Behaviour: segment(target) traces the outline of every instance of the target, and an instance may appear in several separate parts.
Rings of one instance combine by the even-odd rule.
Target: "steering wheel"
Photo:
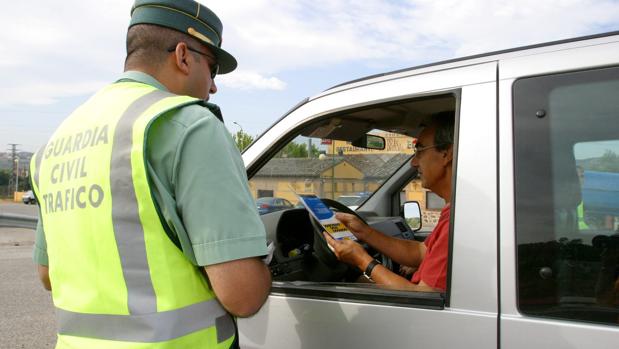
[[[333,268],[341,268],[341,265],[345,263],[339,261],[332,250],[330,249],[326,240],[322,233],[324,229],[314,217],[310,214],[310,219],[314,229],[314,238],[313,247],[315,256],[324,264]],[[322,202],[328,207],[334,211],[351,214],[360,219],[363,223],[367,224],[367,222],[357,213],[341,203],[331,199],[321,198]],[[392,264],[391,259],[370,247],[367,243],[358,241],[371,256],[381,262],[386,267],[391,270]]]

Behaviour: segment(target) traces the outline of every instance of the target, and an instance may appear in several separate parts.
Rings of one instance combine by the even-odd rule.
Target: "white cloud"
[[[398,1],[366,0],[362,2],[351,0],[331,1],[327,0],[271,1],[254,1],[241,7],[236,3],[225,0],[213,0],[208,3],[222,18],[224,23],[224,45],[239,57],[241,66],[260,72],[275,72],[356,61],[370,63],[381,61],[411,65],[444,59],[589,34],[614,27],[619,23],[619,2],[611,0],[439,0],[420,0]]]
[[[275,76],[287,72],[302,72],[306,69],[358,63],[376,67],[398,68],[460,56],[594,33],[606,29],[619,29],[619,2],[612,0],[407,0],[394,1],[374,0],[313,0],[281,1],[257,0],[240,2],[225,0],[202,0],[224,21],[224,46],[239,59],[240,72],[219,78],[220,83],[231,89],[286,89],[286,83]],[[132,0],[65,0],[61,7],[55,1],[35,0],[35,2],[10,2],[9,8],[0,13],[0,20],[4,28],[0,33],[0,74],[3,80],[0,101],[30,101],[35,90],[39,95],[37,100],[51,103],[59,98],[77,93],[88,94],[99,81],[112,81],[121,72],[124,55],[124,41]]]
[[[60,5],[53,1],[38,0],[34,2],[11,2],[8,10],[0,12],[0,22],[4,24],[0,34],[0,73],[4,82],[0,88],[0,104],[52,104],[62,98],[90,94],[101,86],[101,81],[113,81],[119,73],[124,55],[124,38],[129,18],[130,7],[132,2],[127,0],[100,0],[96,1],[66,0]]]
[[[251,72],[240,70],[235,70],[234,72],[219,76],[216,81],[218,85],[241,90],[250,90],[254,89],[261,90],[282,90],[286,87],[286,83],[275,77],[265,77],[255,72]]]
[[[38,82],[26,83],[15,86],[0,86],[0,106],[11,105],[48,105],[56,103],[59,99],[63,98],[87,95],[92,94],[109,82],[103,81],[86,81],[64,82],[48,82],[42,81]]]
[[[426,33],[443,45],[451,48],[455,56],[461,56],[561,39],[595,33],[613,26],[617,28],[619,17],[619,3],[611,0],[526,0],[512,1],[506,0],[490,1],[486,0],[470,1],[436,1],[422,0],[417,2],[413,18],[419,32]]]

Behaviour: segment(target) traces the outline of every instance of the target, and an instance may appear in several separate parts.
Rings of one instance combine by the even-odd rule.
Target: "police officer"
[[[55,132],[45,147],[35,154],[31,163],[32,183],[40,205],[40,217],[34,255],[44,286],[52,291],[59,329],[56,348],[227,348],[237,346],[235,316],[250,316],[262,306],[270,289],[270,273],[259,257],[267,253],[265,232],[250,194],[243,162],[233,141],[223,124],[219,108],[205,101],[217,90],[214,80],[218,74],[229,73],[237,67],[236,59],[221,48],[222,24],[216,15],[206,7],[192,0],[137,0],[132,7],[124,73],[118,81],[103,88],[70,115]]]

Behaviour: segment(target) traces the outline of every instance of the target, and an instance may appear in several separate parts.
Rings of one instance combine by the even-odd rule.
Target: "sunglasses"
[[[217,60],[213,56],[206,53],[202,52],[187,45],[187,49],[190,51],[194,52],[211,59],[212,60],[216,62],[212,64],[209,64],[210,75],[211,79],[213,79],[214,80],[216,76],[219,72],[219,64],[215,61]],[[176,51],[176,45],[172,47],[171,47],[166,51],[170,53]],[[209,61],[207,58],[207,62]]]

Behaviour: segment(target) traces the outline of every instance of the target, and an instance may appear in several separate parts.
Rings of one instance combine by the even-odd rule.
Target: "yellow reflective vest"
[[[57,348],[229,348],[235,337],[235,321],[221,306],[199,269],[190,263],[165,232],[151,194],[145,163],[146,135],[150,124],[164,112],[200,101],[191,97],[174,95],[139,82],[118,82],[103,89],[68,117],[55,132],[46,146],[33,157],[31,167],[33,187],[40,204],[41,219],[46,238],[52,294],[59,324]]]

